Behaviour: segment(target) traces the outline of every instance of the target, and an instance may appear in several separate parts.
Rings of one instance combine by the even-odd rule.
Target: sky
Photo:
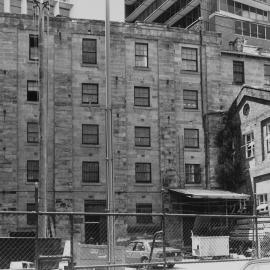
[[[75,3],[72,11],[71,16],[75,18],[105,20],[105,6],[106,0],[72,0],[73,3]],[[124,21],[124,1],[126,0],[109,0],[110,2],[110,20],[113,21]]]

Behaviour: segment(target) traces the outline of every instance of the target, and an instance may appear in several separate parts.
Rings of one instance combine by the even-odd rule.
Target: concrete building
[[[245,1],[241,0],[237,1],[229,0],[172,0],[140,0],[138,1],[126,1],[126,21],[129,22],[143,21],[144,22],[165,24],[172,27],[190,28],[200,29],[202,27],[206,30],[222,33],[222,38],[223,46],[227,47],[229,43],[239,36],[243,36],[248,40],[248,44],[253,45],[259,45],[262,47],[269,47],[270,31],[269,19],[270,3],[268,0],[251,0]]]
[[[111,28],[113,127],[115,193],[116,211],[147,212],[160,212],[162,207],[162,189],[163,185],[169,188],[211,188],[215,184],[207,182],[204,145],[205,135],[202,117],[205,105],[206,89],[213,91],[214,70],[220,60],[218,56],[220,39],[218,34],[205,33],[202,38],[196,32],[157,26],[112,23]],[[49,90],[48,117],[48,154],[47,207],[51,211],[105,211],[106,201],[104,112],[105,100],[105,53],[104,22],[52,18],[49,33],[45,38],[45,64],[44,69]],[[31,210],[34,206],[34,183],[39,180],[39,104],[37,27],[33,22],[33,17],[26,15],[2,14],[0,27],[2,60],[0,64],[1,112],[1,150],[0,154],[1,210]],[[0,223],[1,234],[5,235],[13,231],[24,233],[35,229],[33,220],[22,218]],[[135,218],[128,220],[128,227],[137,226],[145,229],[145,222]],[[100,226],[100,233],[95,235],[97,243],[102,243],[106,237]],[[57,220],[58,233],[65,233],[65,221]],[[77,236],[86,243],[91,236],[83,233]],[[147,227],[156,226],[160,223],[153,218]],[[85,232],[91,232],[91,224],[85,223]],[[106,225],[106,221],[96,216],[102,227]]]

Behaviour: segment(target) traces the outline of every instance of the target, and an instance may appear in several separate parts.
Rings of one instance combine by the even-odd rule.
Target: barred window
[[[39,101],[39,94],[38,81],[36,81],[28,80],[27,83],[27,101]]]
[[[135,127],[135,146],[139,146],[150,147],[151,145],[150,131],[150,127]]]
[[[262,125],[263,139],[263,143],[264,155],[269,154],[270,152],[270,125],[269,120],[265,121],[264,121]]]
[[[192,184],[201,183],[201,172],[200,165],[198,164],[185,164],[185,169],[186,183],[188,184]]]
[[[150,91],[149,87],[136,87],[135,85],[134,90],[134,104],[135,106],[148,107],[150,106]]]
[[[29,60],[37,61],[39,57],[38,52],[39,54],[38,48],[39,44],[38,39],[38,35],[29,35]]]
[[[98,84],[83,83],[82,86],[82,103],[85,104],[98,104]]]
[[[38,123],[34,122],[28,122],[27,125],[27,142],[30,143],[35,143],[39,142],[39,127]]]
[[[245,134],[243,136],[243,142],[242,147],[244,147],[245,151],[245,157],[248,158],[252,158],[254,157],[255,147],[254,140],[254,136],[253,132],[249,132],[251,133]]]
[[[83,161],[82,166],[82,182],[87,183],[98,183],[99,181],[99,162],[89,162]]]
[[[184,142],[185,148],[199,148],[199,130],[197,129],[184,129]]]
[[[268,85],[270,85],[270,65],[266,65],[265,63],[264,68],[264,83]]]
[[[27,182],[38,182],[39,180],[39,161],[37,160],[28,160],[27,163]]]
[[[82,63],[85,64],[97,64],[97,40],[95,39],[83,39],[82,42]]]
[[[198,71],[197,54],[197,50],[196,48],[192,48],[182,47],[182,64],[183,68],[181,69],[188,71]]]
[[[37,215],[35,214],[27,214],[27,225],[36,225],[37,219]],[[36,210],[36,204],[34,203],[27,203],[27,212],[37,211]]]
[[[142,43],[136,43],[135,46],[135,66],[138,67],[148,67],[148,44]]]
[[[187,109],[198,109],[198,92],[194,90],[184,90],[183,92],[184,108]]]
[[[152,209],[152,204],[150,203],[140,203],[136,204],[136,213],[140,214],[143,213],[149,213],[150,215],[141,216],[137,216],[136,219],[137,219],[137,223],[142,224],[147,224],[152,223],[152,215],[151,217]]]
[[[98,145],[99,143],[99,127],[98,125],[88,124],[83,124],[82,127],[82,144]]]
[[[240,61],[233,61],[233,79],[235,84],[243,84],[245,80],[244,77],[244,62]]]
[[[135,179],[136,183],[151,183],[151,163],[135,163]]]

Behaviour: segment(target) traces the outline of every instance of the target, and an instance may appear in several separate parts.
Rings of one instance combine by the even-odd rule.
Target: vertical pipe
[[[105,32],[105,36],[106,52],[105,56],[106,62],[106,100],[105,123],[106,149],[106,171],[107,193],[107,209],[110,215],[108,217],[108,253],[109,265],[114,263],[114,217],[111,213],[115,212],[114,211],[114,196],[113,173],[113,160],[112,137],[112,115],[111,92],[111,79],[110,56],[110,11],[109,0],[106,0],[106,9]]]
[[[72,213],[69,217],[70,223],[70,254],[71,258],[70,262],[70,266],[69,270],[73,270],[74,266],[74,224],[73,217]]]
[[[166,241],[165,232],[166,227],[165,224],[165,215],[164,206],[162,212],[163,213],[162,218],[162,240],[163,246],[162,244],[163,250],[163,270],[165,270],[167,265],[166,256],[166,243],[165,239]],[[163,195],[164,191],[164,189],[162,193]]]
[[[38,244],[39,236],[39,198],[38,183],[35,183],[35,209],[36,215],[36,226],[35,243],[35,269],[39,269],[38,263],[39,261],[39,242]]]
[[[256,202],[256,184],[254,180],[253,181],[253,215],[256,217],[252,220],[254,220],[255,239],[256,245],[255,244],[256,252],[256,258],[260,258],[260,251],[259,253],[260,248],[258,232],[258,223],[257,212],[256,207],[257,209]]]

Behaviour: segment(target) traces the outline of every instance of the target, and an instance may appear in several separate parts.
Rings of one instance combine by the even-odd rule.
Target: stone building
[[[219,34],[205,33],[202,37],[196,32],[144,24],[133,24],[111,23],[111,76],[113,112],[113,129],[115,196],[116,211],[136,212],[141,213],[160,212],[162,208],[162,187],[183,189],[188,188],[209,189],[216,184],[208,181],[205,159],[205,130],[202,116],[205,114],[207,93],[214,92],[216,85],[216,68],[220,62],[219,51],[220,38]],[[48,92],[48,156],[47,207],[49,211],[105,211],[106,204],[105,153],[105,53],[104,22],[51,18],[49,31],[45,35],[45,48],[43,52],[45,62],[44,69]],[[0,152],[1,210],[34,210],[34,183],[39,180],[39,116],[38,49],[37,28],[30,15],[1,14],[1,60],[0,66],[1,109],[1,147]],[[1,223],[1,234],[5,235],[14,231],[23,233],[34,230],[34,221],[28,216],[17,219],[7,224]],[[134,218],[129,221],[128,226],[155,226],[159,222],[154,218],[142,220]],[[96,241],[101,243],[105,240],[101,230],[106,225],[105,220],[96,216],[93,221],[101,223]],[[82,228],[82,232],[91,231],[91,223],[81,223],[76,225]],[[78,238],[87,242],[91,235],[82,234]],[[66,228],[60,219],[58,228],[64,233]],[[165,202],[169,209],[170,203]]]

